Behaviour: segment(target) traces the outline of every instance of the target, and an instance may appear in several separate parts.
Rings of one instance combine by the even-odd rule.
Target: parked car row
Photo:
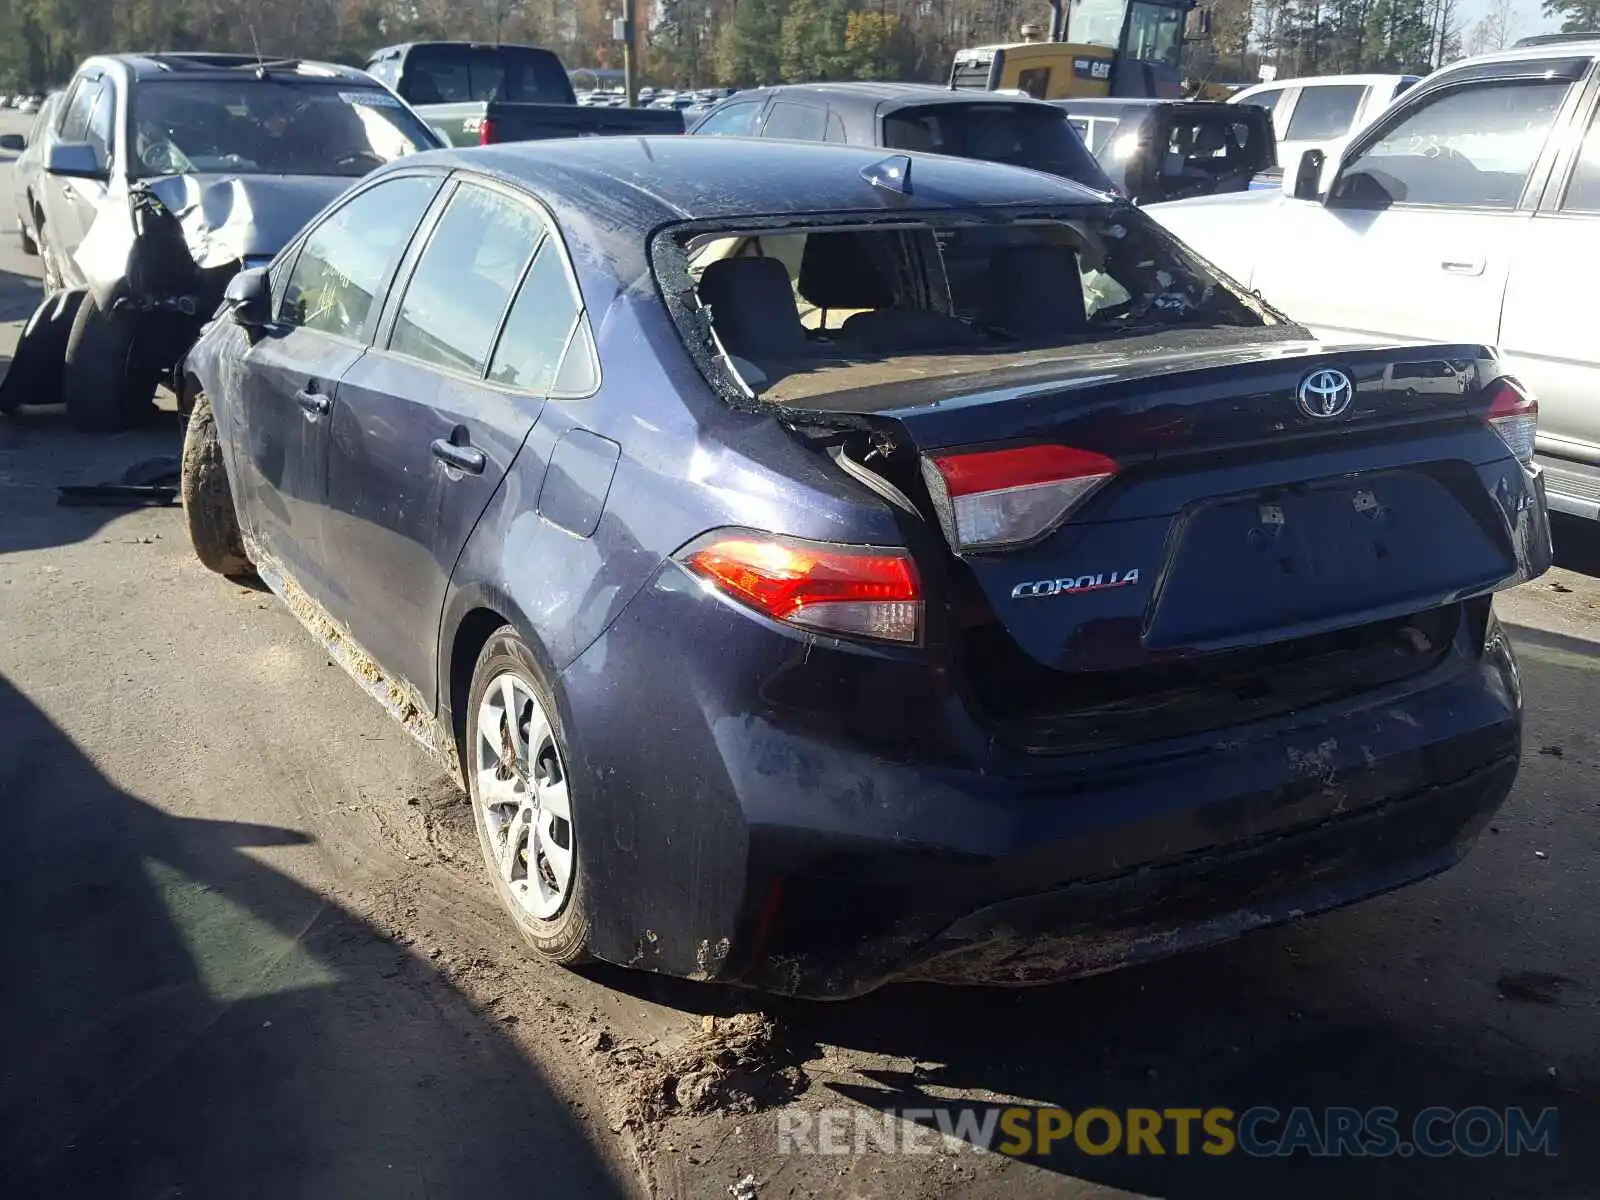
[[[451,43],[380,50],[372,72],[216,55],[120,55],[85,63],[41,135],[39,246],[57,291],[25,332],[0,398],[58,393],[91,426],[137,416],[162,368],[188,414],[180,480],[185,523],[199,561],[224,576],[257,575],[454,776],[469,797],[491,886],[534,953],[553,963],[607,962],[815,997],[853,996],[895,979],[1030,984],[1100,972],[1340,906],[1433,874],[1458,861],[1510,791],[1519,763],[1523,697],[1492,594],[1541,575],[1552,559],[1534,398],[1485,339],[1443,330],[1428,341],[1321,342],[1274,293],[1221,272],[1155,218],[1193,204],[1250,203],[1259,193],[1143,208],[1112,181],[1073,125],[1116,117],[1116,134],[1220,178],[1270,140],[1265,113],[1174,106],[1086,115],[1024,97],[908,85],[836,84],[757,89],[722,99],[687,136],[567,137],[447,147],[420,88],[496,120],[626,118],[545,94],[550,64]]]

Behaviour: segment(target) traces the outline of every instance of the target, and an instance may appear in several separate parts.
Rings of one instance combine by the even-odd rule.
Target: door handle
[[[461,446],[441,438],[433,440],[431,447],[433,455],[448,465],[471,474],[481,474],[486,466],[486,458],[483,452],[469,446]]]
[[[1475,276],[1481,274],[1485,268],[1485,259],[1479,258],[1468,260],[1446,259],[1440,262],[1441,269],[1448,273]]]
[[[307,389],[298,391],[296,395],[297,402],[306,413],[313,416],[325,416],[332,410],[332,399],[325,394]]]

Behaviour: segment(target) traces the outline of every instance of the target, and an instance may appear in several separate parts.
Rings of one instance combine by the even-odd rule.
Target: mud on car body
[[[1133,206],[1044,173],[866,148],[700,138],[582,140],[438,153],[378,171],[262,271],[244,271],[186,363],[197,397],[183,488],[196,550],[220,572],[256,569],[361,682],[460,775],[497,894],[536,952],[819,996],[853,995],[895,978],[1033,983],[1107,969],[1359,900],[1454,863],[1508,792],[1518,765],[1522,704],[1512,653],[1491,612],[1491,593],[1544,572],[1551,548],[1538,472],[1528,464],[1536,407],[1484,347],[1466,345],[1326,347],[1202,263]]]
[[[243,266],[265,263],[316,212],[373,167],[440,143],[402,102],[362,72],[345,67],[235,55],[173,54],[98,56],[83,64],[39,138],[43,165],[34,228],[43,258],[47,299],[29,323],[0,394],[0,409],[64,400],[74,421],[83,428],[112,429],[138,421],[218,303],[228,280]]]

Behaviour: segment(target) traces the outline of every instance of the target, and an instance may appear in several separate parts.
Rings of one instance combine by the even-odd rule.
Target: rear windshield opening
[[[779,402],[860,386],[935,377],[1090,352],[1115,339],[1179,328],[1258,327],[1280,323],[1276,316],[1208,268],[1147,218],[1124,206],[1079,217],[959,222],[832,225],[693,234],[685,240],[689,271],[701,307],[685,319],[709,323],[728,368],[751,394]]]
[[[405,60],[404,94],[414,104],[496,101],[532,103],[572,104],[576,95],[558,57],[545,49],[522,47],[448,45],[414,49]]]
[[[1101,191],[1111,191],[1112,184],[1063,109],[1036,104],[1016,105],[986,102],[968,105],[948,104],[897,110],[884,119],[884,145],[890,148],[920,151],[1020,166],[1072,179]]]

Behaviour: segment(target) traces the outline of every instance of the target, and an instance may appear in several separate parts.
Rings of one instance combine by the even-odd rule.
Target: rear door
[[[319,542],[325,486],[326,438],[342,376],[364,353],[386,283],[441,181],[436,174],[410,174],[386,179],[358,193],[323,218],[304,239],[284,273],[273,326],[258,336],[245,356],[236,412],[234,479],[247,524],[259,547],[325,606],[329,592],[325,555]]]
[[[1600,486],[1588,477],[1600,467],[1600,349],[1594,340],[1594,312],[1575,300],[1574,286],[1600,275],[1600,106],[1593,106],[1580,144],[1557,169],[1512,263],[1499,336],[1500,347],[1511,370],[1531,387],[1540,400],[1539,451],[1583,468],[1554,463],[1547,479],[1552,506],[1592,517],[1600,516]]]
[[[435,650],[446,585],[462,547],[542,411],[579,318],[580,304],[560,240],[543,211],[520,193],[479,181],[459,181],[403,269],[404,290],[391,305],[376,347],[345,375],[332,422],[323,544],[339,586],[331,610],[389,673],[405,680],[431,703],[435,693]]]
[[[1253,283],[1273,304],[1336,341],[1399,338],[1495,343],[1510,264],[1519,252],[1532,216],[1530,196],[1548,169],[1551,135],[1565,107],[1576,102],[1571,81],[1582,72],[1538,62],[1517,78],[1470,78],[1413,98],[1355,141],[1326,202],[1288,200],[1281,205],[1260,253]]]
[[[823,141],[827,132],[828,110],[825,106],[780,99],[773,102],[767,113],[761,129],[761,137],[806,141]]]

